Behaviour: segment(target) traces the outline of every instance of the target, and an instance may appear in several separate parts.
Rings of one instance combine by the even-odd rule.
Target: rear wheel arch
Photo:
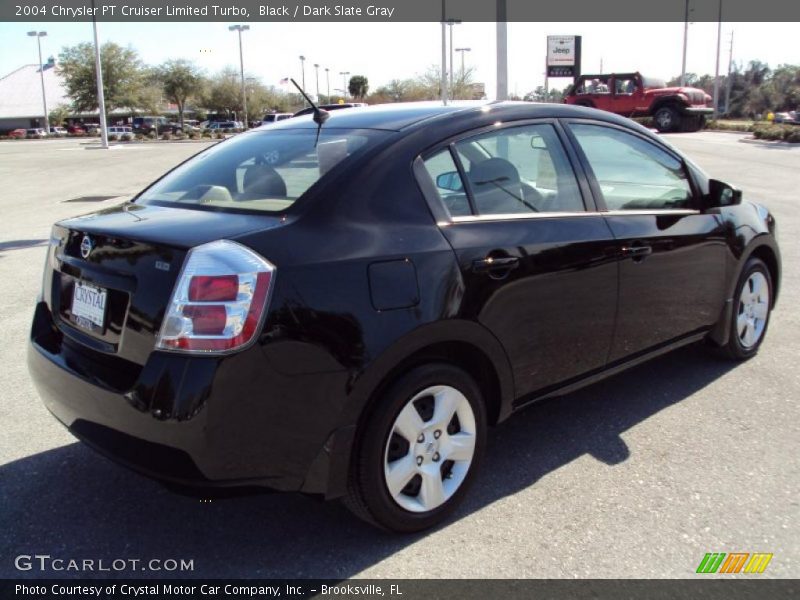
[[[429,324],[415,330],[383,352],[353,384],[352,402],[349,422],[361,424],[366,418],[382,392],[398,378],[413,368],[429,362],[444,362],[464,370],[475,379],[485,397],[489,425],[493,425],[503,420],[511,413],[514,397],[514,384],[510,362],[500,342],[483,326],[473,321],[450,319]]]
[[[776,302],[780,285],[780,269],[777,256],[773,249],[768,244],[760,244],[752,249],[750,253],[741,261],[742,269],[749,259],[754,257],[758,258],[764,262],[769,270],[773,288],[772,293],[771,303],[774,308]]]

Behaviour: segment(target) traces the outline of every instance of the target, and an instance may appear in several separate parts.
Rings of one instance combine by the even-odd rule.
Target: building
[[[36,64],[27,64],[0,78],[0,133],[18,128],[43,128],[45,123],[40,74],[40,67]],[[62,77],[55,70],[55,59],[51,58],[43,65],[44,83],[48,112],[59,106],[70,106],[70,100],[67,96]]]

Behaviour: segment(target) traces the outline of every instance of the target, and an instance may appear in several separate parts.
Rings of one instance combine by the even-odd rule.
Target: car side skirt
[[[703,329],[644,352],[619,362],[614,363],[600,370],[592,372],[586,375],[553,388],[544,390],[518,399],[514,402],[514,411],[528,406],[541,400],[565,395],[597,382],[684,346],[692,344],[702,340],[708,336],[708,329]]]

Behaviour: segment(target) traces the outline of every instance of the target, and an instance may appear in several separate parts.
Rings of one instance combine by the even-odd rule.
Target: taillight
[[[251,250],[235,242],[220,240],[193,248],[188,255],[172,295],[156,344],[157,348],[184,352],[215,353],[229,352],[246,346],[253,340],[262,324],[272,283],[276,269],[271,263]]]

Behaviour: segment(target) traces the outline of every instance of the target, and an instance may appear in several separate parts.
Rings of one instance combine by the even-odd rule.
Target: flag
[[[289,83],[289,78],[287,77],[282,79],[281,79],[279,83],[280,85],[284,85]]]

